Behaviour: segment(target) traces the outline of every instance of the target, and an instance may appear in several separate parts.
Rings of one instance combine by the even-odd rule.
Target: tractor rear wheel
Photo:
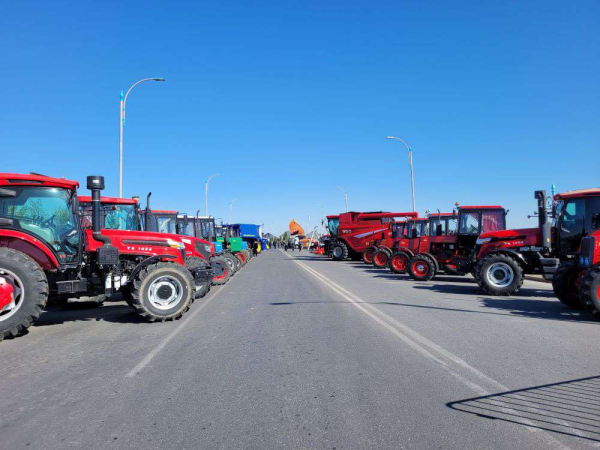
[[[373,253],[373,266],[380,269],[387,267],[389,262],[389,252],[383,249],[379,249]]]
[[[237,265],[233,258],[236,258],[232,255],[228,253],[227,253],[223,253],[222,256],[228,264],[230,272],[230,277],[233,277],[237,271]]]
[[[364,251],[362,255],[363,262],[366,264],[372,264],[373,260],[373,249],[368,249]]]
[[[247,261],[245,256],[243,252],[239,252],[235,254],[235,255],[238,259],[242,265],[243,266],[245,266]]]
[[[185,258],[185,266],[190,270],[200,266],[205,268],[208,264],[203,258],[194,256],[190,256]],[[195,299],[204,297],[209,290],[212,282],[208,281],[201,283],[198,285],[195,284],[195,288],[194,295],[192,301]]]
[[[600,319],[600,266],[595,266],[586,271],[580,282],[579,291],[580,299],[586,310],[592,314],[596,319]]]
[[[46,304],[49,290],[46,275],[37,262],[26,254],[10,248],[0,248],[0,341],[7,337],[16,337],[29,327],[38,318]]]
[[[410,260],[409,265],[409,273],[411,277],[415,280],[420,281],[429,281],[435,276],[436,272],[436,265],[434,261],[427,255],[420,254],[415,256]]]
[[[578,279],[580,271],[577,267],[576,260],[563,262],[553,275],[552,284],[554,292],[559,301],[569,308],[576,309],[582,309],[583,306],[579,296]]]
[[[509,296],[515,294],[521,287],[524,281],[524,274],[523,269],[516,259],[506,254],[494,253],[485,257],[479,262],[477,270],[478,274],[477,280],[480,287],[489,294],[497,296]]]
[[[402,274],[407,273],[410,259],[410,255],[402,251],[398,251],[393,253],[389,261],[389,267],[392,272],[398,274]]]
[[[339,261],[344,260],[348,258],[348,249],[345,243],[341,242],[336,242],[333,247],[332,250],[332,259],[336,261]]]
[[[151,322],[172,320],[179,319],[189,308],[193,300],[195,289],[193,278],[189,270],[185,267],[179,264],[168,262],[158,262],[147,266],[140,270],[133,281],[132,294],[132,306],[142,317]]]
[[[230,276],[230,272],[229,265],[223,257],[219,256],[215,256],[210,259],[210,264],[214,272],[212,280],[212,284],[217,285],[222,285],[226,284],[229,280]]]
[[[231,257],[235,267],[235,272],[237,273],[243,266],[242,262],[241,261],[235,254],[231,253],[230,252],[230,257]]]

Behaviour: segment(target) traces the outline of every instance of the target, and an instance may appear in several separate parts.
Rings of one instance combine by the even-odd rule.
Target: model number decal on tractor
[[[149,252],[153,251],[153,248],[151,247],[142,247],[128,246],[125,248],[129,251],[142,251]]]

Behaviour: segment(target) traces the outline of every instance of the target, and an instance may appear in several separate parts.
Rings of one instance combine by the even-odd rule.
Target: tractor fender
[[[411,258],[415,256],[415,253],[413,252],[409,249],[405,247],[399,247],[395,250],[397,251],[401,251],[408,254],[410,257]]]
[[[516,251],[509,249],[499,249],[491,251],[490,252],[486,254],[486,256],[494,254],[504,254],[513,258],[517,260],[523,267],[527,267],[530,266],[530,265],[526,259],[524,258],[522,254]]]
[[[173,255],[155,255],[157,256],[152,256],[145,259],[140,262],[133,270],[128,277],[130,281],[134,279],[137,274],[145,267],[153,263],[166,259],[177,259],[177,257]]]
[[[437,260],[431,253],[426,252],[422,252],[419,254],[425,255],[432,259],[434,263],[436,268],[436,272],[439,272],[440,269],[439,264]]]
[[[381,246],[379,246],[379,250],[383,250],[384,251],[390,255],[393,253],[391,249],[387,246],[383,245]]]
[[[55,270],[59,268],[60,264],[57,258],[50,248],[42,241],[31,235],[20,231],[10,230],[0,230],[0,245],[19,251],[26,254],[36,261],[44,270]]]

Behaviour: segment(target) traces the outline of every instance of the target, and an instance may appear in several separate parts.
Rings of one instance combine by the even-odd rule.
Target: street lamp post
[[[238,198],[234,198],[229,204],[229,222],[227,223],[231,224],[232,208],[233,205],[236,200],[238,200]]]
[[[143,82],[150,81],[165,81],[165,78],[145,78],[134,83],[127,91],[125,96],[121,90],[120,97],[120,119],[119,126],[120,130],[119,147],[119,197],[122,197],[122,188],[123,166],[123,129],[125,120],[126,102],[129,94],[134,87],[139,84]]]
[[[338,186],[338,188],[342,190],[344,196],[345,202],[346,212],[348,212],[348,196],[346,191],[342,186]]]
[[[205,185],[205,215],[208,216],[208,189],[209,183],[212,178],[221,175],[217,173],[216,173],[214,174],[213,174],[206,180]]]
[[[415,205],[415,197],[414,176],[413,167],[412,150],[405,141],[397,137],[393,136],[387,136],[386,139],[394,139],[399,141],[404,144],[407,149],[409,153],[410,170],[411,174],[412,197],[413,212],[417,211],[416,210]]]

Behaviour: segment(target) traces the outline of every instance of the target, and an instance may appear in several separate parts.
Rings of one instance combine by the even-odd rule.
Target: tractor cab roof
[[[577,198],[595,196],[600,196],[600,188],[590,188],[588,189],[584,189],[569,191],[560,194],[556,194],[554,197],[555,200],[561,200],[569,198]]]
[[[455,216],[455,213],[430,213],[428,217],[431,218],[438,218],[451,217]]]
[[[459,205],[458,208],[460,210],[500,210],[504,209],[502,206],[498,205],[474,205],[476,206],[471,205],[465,206]]]
[[[76,181],[69,180],[62,178],[55,178],[37,174],[26,174],[4,173],[0,173],[0,186],[8,186],[12,185],[17,186],[34,186],[55,187],[75,190],[79,187],[79,183]]]
[[[338,215],[329,215],[325,217],[328,219],[339,219],[340,216]]]
[[[101,196],[101,203],[107,203],[127,205],[138,205],[138,200],[133,198],[129,198],[109,197]],[[91,196],[78,196],[79,203],[89,203],[92,201]]]

